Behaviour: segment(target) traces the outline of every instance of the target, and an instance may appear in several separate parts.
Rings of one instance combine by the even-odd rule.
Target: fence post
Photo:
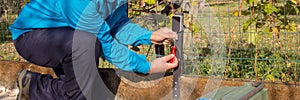
[[[174,69],[173,76],[173,99],[175,100],[179,100],[180,98],[180,77],[182,74],[182,69],[184,65],[183,62],[183,35],[184,31],[183,22],[183,15],[181,14],[177,14],[173,16],[172,17],[172,30],[177,33],[176,39],[174,40],[174,44],[176,48],[176,56],[179,62],[178,63],[178,67]]]

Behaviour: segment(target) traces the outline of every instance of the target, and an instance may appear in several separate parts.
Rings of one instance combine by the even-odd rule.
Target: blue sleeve
[[[76,0],[73,2],[65,2],[68,0],[61,0],[62,4],[66,4],[61,6],[63,10],[63,15],[68,23],[70,24],[70,26],[75,28],[76,29],[86,31],[94,34],[100,42],[102,47],[103,57],[111,63],[120,68],[121,69],[128,71],[133,71],[142,73],[146,74],[150,69],[150,63],[147,61],[145,56],[143,55],[138,54],[129,50],[125,45],[120,44],[117,40],[113,38],[112,34],[110,34],[112,27],[105,20],[111,13],[115,9],[121,5],[122,5],[122,1],[118,0],[114,2],[115,4],[110,3],[108,4],[101,1],[96,2],[92,1],[88,2],[84,0]]]
[[[150,45],[151,43],[150,38],[152,34],[152,31],[150,31],[141,27],[141,26],[135,24],[130,22],[129,22],[124,26],[117,32],[115,37],[122,43],[129,45],[136,46],[143,44],[147,44]]]
[[[142,73],[147,74],[150,69],[150,63],[146,60],[146,56],[130,51],[127,47],[127,46],[121,44],[109,34],[101,34],[100,32],[97,36],[98,40],[100,41],[102,45],[102,49],[104,53],[104,58],[113,64],[124,70],[129,71],[133,71]],[[108,27],[108,26],[105,22],[102,27],[103,28]]]
[[[152,34],[152,31],[150,31],[147,29],[143,28],[140,26],[136,24],[132,23],[128,17],[127,8],[128,10],[127,4],[125,4],[118,7],[107,19],[106,17],[106,21],[111,28],[111,35],[115,38],[121,43],[127,45],[137,46],[143,44],[151,44],[150,38]]]

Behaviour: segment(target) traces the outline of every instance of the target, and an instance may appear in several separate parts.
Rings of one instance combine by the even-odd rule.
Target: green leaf
[[[145,1],[148,5],[152,5],[156,4],[156,0],[145,0]]]
[[[297,4],[297,1],[295,0],[290,0],[292,3]]]
[[[273,13],[273,10],[275,12],[279,12],[279,10],[274,6],[270,3],[268,3],[264,8],[264,12],[268,14],[266,15],[269,15]]]
[[[297,16],[299,14],[299,10],[298,7],[300,6],[293,6],[293,7],[295,11]]]
[[[243,32],[246,32],[247,31],[249,26],[254,22],[257,21],[257,17],[253,17],[255,18],[251,18],[244,23],[243,28]]]
[[[245,1],[249,4],[255,3],[256,0],[247,0]]]
[[[253,43],[251,44],[256,45],[256,40],[255,42],[256,38],[256,34],[251,32],[252,33],[248,33],[248,43],[250,44]]]

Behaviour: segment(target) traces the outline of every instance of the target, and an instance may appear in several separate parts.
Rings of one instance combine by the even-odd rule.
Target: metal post
[[[184,31],[183,22],[183,15],[181,14],[177,14],[172,17],[172,30],[175,32],[177,32],[177,36],[174,42],[175,42],[174,44],[176,48],[176,56],[179,62],[179,63],[178,67],[174,69],[173,76],[173,99],[175,100],[179,100],[180,98],[180,77],[182,73],[182,69],[184,65],[183,62],[183,35]]]

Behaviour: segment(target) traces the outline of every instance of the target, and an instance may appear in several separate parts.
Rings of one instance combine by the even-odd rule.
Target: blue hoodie
[[[152,32],[133,23],[130,20],[127,16],[127,0],[32,0],[27,4],[25,5],[18,17],[15,21],[9,28],[12,34],[13,40],[17,39],[22,34],[30,31],[34,28],[44,28],[67,27],[71,27],[75,29],[89,32],[95,35],[101,44],[104,55],[102,55],[105,59],[121,69],[128,71],[133,71],[142,73],[146,74],[150,68],[150,62],[147,61],[145,56],[135,53],[128,49],[126,45],[130,45],[137,46],[143,44],[151,44],[150,37]]]

